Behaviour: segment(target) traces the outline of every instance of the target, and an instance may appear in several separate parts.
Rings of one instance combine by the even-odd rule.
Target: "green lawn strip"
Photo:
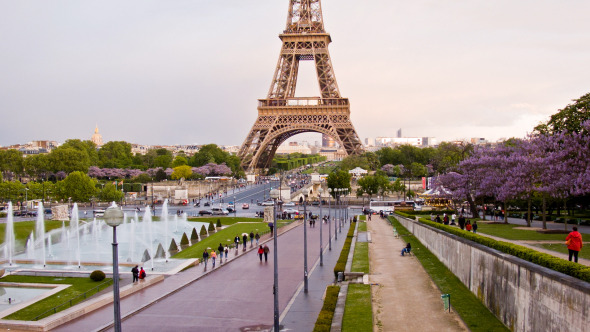
[[[366,220],[367,219],[366,215],[359,215],[359,220]]]
[[[213,249],[217,249],[220,243],[224,245],[230,245],[232,248],[234,239],[238,234],[242,239],[242,234],[245,233],[249,234],[250,232],[257,233],[261,236],[270,232],[268,225],[263,222],[247,222],[245,223],[237,223],[221,230],[207,237],[188,248],[176,254],[172,258],[182,259],[197,258],[202,258],[202,254],[205,249],[209,247]],[[278,226],[279,228],[289,224],[291,222],[278,222]]]
[[[399,234],[403,237],[404,241],[411,243],[412,251],[435,283],[442,294],[451,294],[451,304],[454,309],[459,315],[471,331],[508,331],[507,327],[491,313],[479,299],[442,263],[414,236],[403,227],[394,217],[390,217],[389,219],[397,229]],[[443,305],[441,299],[441,311]]]
[[[369,257],[368,242],[359,242],[357,241],[355,245],[352,264],[351,268],[351,272],[362,272],[368,274],[369,272]]]
[[[372,311],[371,292],[371,286],[362,284],[349,284],[342,324],[342,331],[359,332],[365,331],[369,332],[373,331]]]
[[[366,223],[362,222],[358,223],[358,230],[356,231],[361,232],[365,232],[367,231],[367,227]]]
[[[2,319],[17,320],[31,320],[43,313],[76,297],[109,280],[109,278],[99,282],[96,282],[87,277],[81,278],[42,277],[30,276],[23,276],[11,275],[0,279],[0,282],[40,283],[55,284],[70,284],[71,286],[55,294],[37,302]],[[68,304],[57,309],[57,312],[70,308]],[[75,304],[85,300],[84,297],[80,297],[71,304]],[[88,297],[94,295],[98,292],[96,290],[89,292]],[[54,313],[52,312],[40,318],[46,317]],[[101,292],[102,290],[106,287],[101,287]]]
[[[340,286],[328,286],[326,290],[323,306],[319,314],[315,324],[313,332],[330,332],[334,313],[336,306],[340,289]]]
[[[566,245],[561,243],[557,244],[540,243],[538,244],[532,244],[532,245],[546,249],[558,252],[560,253],[569,254],[569,252]],[[578,258],[590,259],[590,251],[585,249],[584,248],[589,244],[585,244],[585,245],[582,249],[578,254]]]
[[[499,237],[510,240],[552,240],[565,241],[566,234],[546,234],[540,233],[534,230],[518,229],[514,229],[518,227],[523,227],[522,225],[506,224],[492,224],[478,223],[478,232],[490,235]]]
[[[20,222],[15,222],[14,225],[15,238],[17,243],[17,251],[25,249],[24,248],[26,240],[34,229],[35,229],[36,221],[24,221]],[[50,220],[45,220],[45,231],[48,232],[54,229],[62,227],[62,221]],[[0,226],[0,243],[4,243],[5,239],[5,234],[6,224],[2,223]],[[69,221],[65,222],[66,227],[69,226]]]

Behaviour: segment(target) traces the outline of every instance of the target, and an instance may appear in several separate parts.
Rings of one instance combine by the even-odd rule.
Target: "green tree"
[[[132,166],[133,156],[131,152],[131,144],[123,141],[112,141],[103,145],[98,152],[99,166],[103,168],[126,168]]]
[[[18,181],[6,181],[0,183],[0,199],[3,201],[11,201],[16,202],[14,201],[24,200],[25,185]]]
[[[85,173],[87,173],[90,166],[90,160],[86,152],[69,147],[59,148],[53,150],[48,156],[48,161],[50,168],[52,172],[56,172],[63,171],[67,173],[78,171]]]
[[[158,169],[158,171],[156,173],[155,178],[156,182],[159,182],[164,180],[167,179],[167,176],[164,170],[162,169]]]
[[[20,151],[13,149],[7,150],[0,150],[0,169],[4,175],[9,172],[15,173],[16,175],[20,175],[24,173],[24,159],[22,154]],[[3,178],[7,178],[5,175]]]
[[[96,144],[89,140],[84,140],[84,141],[77,139],[68,139],[57,149],[64,148],[72,148],[87,154],[90,164],[89,166],[98,165],[98,155],[97,148]]]
[[[183,166],[174,167],[172,175],[171,173],[171,178],[175,180],[183,178],[186,179],[190,178],[192,174],[192,169],[191,167],[187,165],[183,165]]]
[[[569,132],[580,132],[582,129],[582,123],[590,119],[590,92],[574,100],[574,103],[568,105],[551,116],[548,122],[540,124],[533,129],[537,133],[545,134],[543,133],[553,134],[567,130]]]
[[[174,158],[170,155],[158,155],[154,160],[154,166],[156,167],[160,167],[165,169],[169,167],[173,159]]]
[[[109,182],[110,183],[106,183],[104,187],[99,191],[98,196],[99,200],[105,202],[117,202],[121,201],[124,197],[124,193],[119,190],[117,190],[116,186]]]
[[[177,168],[175,167],[186,165],[188,164],[188,159],[183,156],[179,156],[176,156],[172,162],[171,167],[173,168]]]
[[[357,167],[363,168],[363,169],[367,170],[371,169],[368,161],[366,157],[362,155],[350,155],[343,159],[340,165],[340,168],[345,171],[348,171]]]
[[[38,179],[44,179],[46,180],[50,173],[51,167],[49,160],[49,154],[39,154],[37,155],[33,155],[28,157],[24,159],[24,166],[26,174],[33,178]]]
[[[458,144],[451,143],[447,142],[443,142],[435,149],[431,159],[431,163],[433,167],[434,172],[439,173],[446,173],[449,171],[460,162],[466,158],[472,153],[473,149],[473,145],[465,142]]]
[[[334,189],[339,188],[345,188],[350,192],[351,187],[350,186],[351,175],[346,171],[340,170],[332,172],[328,175],[327,180],[328,188],[332,189],[332,197],[336,197]]]
[[[71,172],[64,180],[57,182],[57,189],[59,198],[66,200],[66,199],[71,198],[73,202],[87,202],[96,194],[96,181],[84,173],[79,171]]]

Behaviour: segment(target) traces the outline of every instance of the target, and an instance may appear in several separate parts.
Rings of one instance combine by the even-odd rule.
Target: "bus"
[[[380,213],[381,211],[384,213],[390,214],[394,212],[396,202],[392,201],[371,201],[369,207],[371,212],[376,213]]]

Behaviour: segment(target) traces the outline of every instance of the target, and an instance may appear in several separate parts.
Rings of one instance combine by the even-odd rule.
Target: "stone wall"
[[[411,232],[473,292],[504,324],[514,331],[588,331],[590,327],[590,284],[580,280],[526,261],[465,239],[396,215],[397,220]]]

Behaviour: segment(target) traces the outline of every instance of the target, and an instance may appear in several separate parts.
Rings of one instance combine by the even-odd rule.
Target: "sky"
[[[257,100],[266,98],[277,62],[281,45],[278,35],[285,27],[289,0],[222,1],[188,0],[30,0],[24,1],[0,0],[0,146],[40,140],[90,139],[97,124],[104,141],[120,140],[142,144],[200,144],[241,145],[257,116]],[[590,0],[522,0],[431,0],[400,1],[392,0],[322,0],[324,24],[332,39],[329,49],[341,95],[350,99],[352,121],[360,138],[393,137],[400,127],[405,137],[435,137],[439,141],[482,137],[491,141],[509,137],[525,137],[536,125],[590,90]],[[296,96],[320,96],[312,62],[302,62]],[[304,134],[294,139],[319,140]]]

